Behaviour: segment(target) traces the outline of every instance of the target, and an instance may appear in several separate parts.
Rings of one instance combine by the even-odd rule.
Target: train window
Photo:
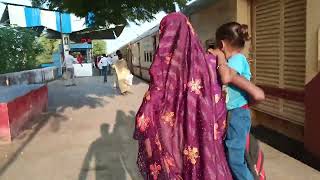
[[[152,62],[152,57],[153,59],[152,54],[154,53],[150,52],[149,55],[149,62]]]
[[[147,62],[147,54],[148,53],[144,52],[144,61]]]
[[[145,62],[150,62],[149,53],[150,52],[146,52],[145,50]]]
[[[152,62],[153,60],[153,52],[151,51],[144,51],[144,59],[145,57],[144,61],[147,62]]]
[[[157,46],[157,37],[155,36],[153,36],[153,44],[154,52],[156,50]]]

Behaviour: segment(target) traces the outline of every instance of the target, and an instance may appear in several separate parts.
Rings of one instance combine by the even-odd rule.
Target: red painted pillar
[[[8,108],[6,103],[0,103],[0,142],[5,143],[7,143],[11,141],[10,126],[9,119]]]

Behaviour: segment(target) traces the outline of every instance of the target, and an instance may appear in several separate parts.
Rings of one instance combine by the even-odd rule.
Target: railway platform
[[[142,100],[144,93],[148,89],[148,84],[136,78],[133,83],[131,93],[126,96],[120,96],[118,92],[113,88],[110,77],[108,83],[103,83],[103,77],[77,78],[77,86],[65,87],[63,81],[57,80],[48,84],[49,103],[48,112],[28,124],[22,134],[15,138],[12,144],[0,146],[0,180],[7,180],[86,180],[139,180],[141,179],[136,166],[137,142],[132,139],[132,135],[134,126],[134,117]],[[265,168],[268,179],[273,180],[315,180],[320,179],[320,172],[285,154],[266,144],[262,143],[262,147],[265,154]]]

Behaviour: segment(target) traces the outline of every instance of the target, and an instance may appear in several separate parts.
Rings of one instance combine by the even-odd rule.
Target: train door
[[[129,68],[132,73],[133,73],[134,69],[133,71],[133,60],[132,47],[130,43],[127,49],[127,53],[128,57],[127,56]]]
[[[138,43],[133,43],[131,46],[131,52],[132,58],[131,56],[132,63],[132,67],[133,71],[132,71],[134,75],[139,76],[140,76],[140,70],[139,55],[139,50]]]

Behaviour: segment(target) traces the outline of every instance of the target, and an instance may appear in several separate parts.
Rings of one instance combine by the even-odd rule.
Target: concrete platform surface
[[[56,81],[49,83],[49,112],[28,125],[24,133],[14,140],[13,144],[10,145],[0,146],[0,180],[7,180],[118,180],[137,180],[141,179],[136,167],[137,143],[131,139],[134,125],[134,116],[142,100],[144,93],[149,85],[135,78],[132,93],[126,96],[119,96],[118,92],[112,88],[111,83],[103,83],[103,77],[77,78],[77,86],[65,87],[63,81]],[[280,152],[267,145],[262,144],[265,154],[265,165],[268,179],[273,180],[316,180],[320,179],[320,172],[319,172]]]

